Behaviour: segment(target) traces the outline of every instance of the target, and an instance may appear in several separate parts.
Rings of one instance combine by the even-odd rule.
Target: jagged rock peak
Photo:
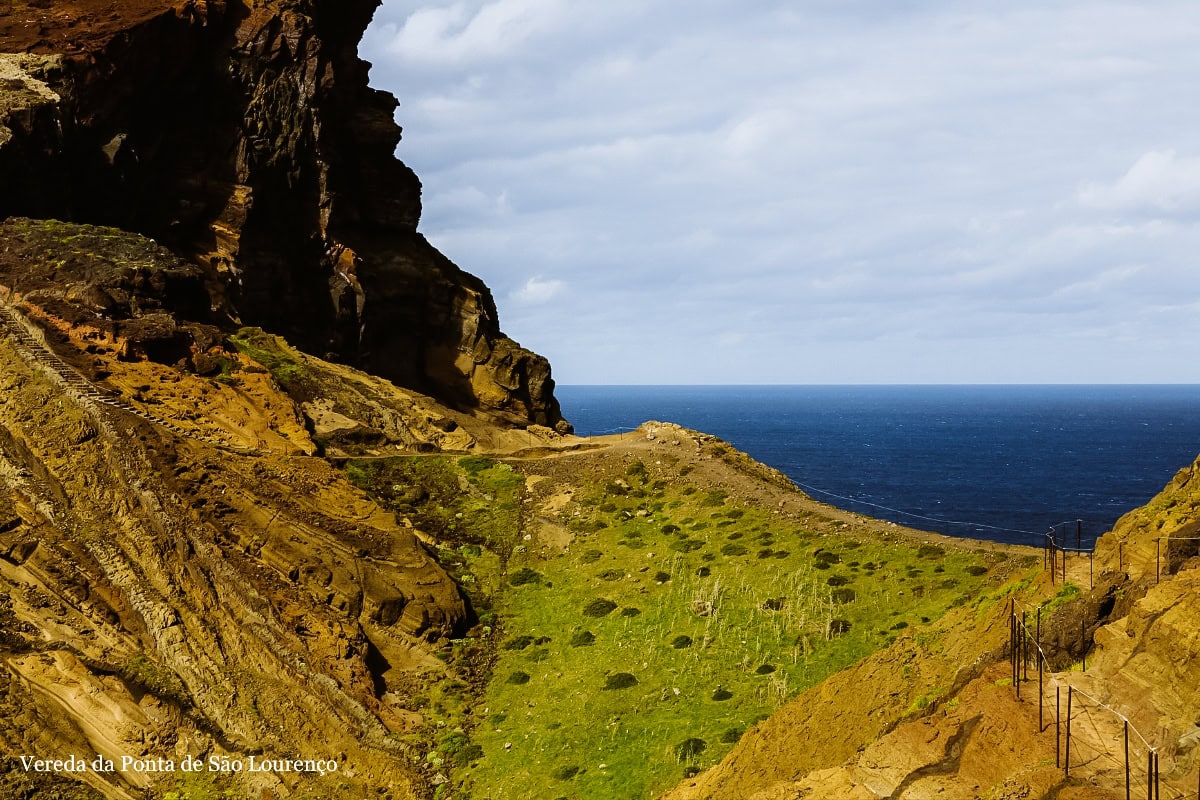
[[[242,321],[283,335],[306,351],[352,363],[455,405],[520,424],[531,422],[568,430],[554,395],[549,363],[501,333],[494,301],[486,285],[445,258],[418,232],[421,184],[413,172],[392,155],[402,132],[392,119],[397,100],[368,86],[368,65],[357,57],[357,45],[378,0],[256,0],[252,3],[191,0],[174,2],[78,0],[67,2],[0,0],[0,218],[17,215],[110,225],[150,236],[206,268]]]

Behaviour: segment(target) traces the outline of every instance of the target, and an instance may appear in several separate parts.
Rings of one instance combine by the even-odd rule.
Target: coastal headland
[[[268,0],[264,2],[12,2],[0,2],[0,609],[0,798],[563,798],[1099,798],[1124,796],[1125,778],[1179,793],[1197,784],[1197,488],[1192,464],[1144,508],[1128,513],[1089,555],[954,539],[844,512],[806,497],[783,476],[712,436],[659,421],[615,437],[576,437],[558,405],[548,361],[503,335],[489,289],[436,251],[419,232],[420,184],[395,151],[394,98],[370,88],[355,46],[376,5],[370,0]]]

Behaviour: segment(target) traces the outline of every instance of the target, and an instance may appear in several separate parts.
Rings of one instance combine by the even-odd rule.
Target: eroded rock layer
[[[0,4],[0,213],[106,224],[151,236],[207,268],[219,304],[227,299],[242,321],[285,336],[303,350],[366,368],[464,410],[479,410],[516,423],[531,422],[567,430],[556,401],[548,362],[502,335],[489,289],[436,251],[418,231],[421,186],[415,174],[392,156],[401,132],[391,117],[397,101],[367,85],[367,64],[358,59],[356,46],[378,0],[274,0],[270,2],[80,2]]]
[[[434,648],[470,624],[459,590],[430,556],[413,530],[367,501],[328,462],[303,455],[312,448],[294,424],[274,435],[275,450],[251,453],[173,434],[162,426],[83,395],[29,349],[0,340],[0,598],[0,768],[27,781],[73,778],[111,798],[140,797],[139,790],[189,785],[182,758],[278,758],[320,760],[333,766],[326,775],[281,770],[229,777],[209,769],[203,779],[243,796],[303,789],[325,796],[413,796],[422,778],[398,737],[413,731],[420,718],[402,707],[394,690],[417,675],[441,673]],[[20,755],[57,758],[163,760],[171,769],[41,774],[17,767]],[[175,375],[170,379],[204,389],[205,379]]]

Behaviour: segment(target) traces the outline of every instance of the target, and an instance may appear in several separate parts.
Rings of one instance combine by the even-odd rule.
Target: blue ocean
[[[582,435],[626,431],[649,419],[669,421],[718,436],[763,462],[780,470],[816,498],[843,508],[927,530],[1012,543],[1039,544],[1050,526],[1066,522],[1071,538],[1081,531],[1084,547],[1110,528],[1120,515],[1145,503],[1200,452],[1200,386],[1191,385],[984,386],[561,386],[556,389],[565,415]]]

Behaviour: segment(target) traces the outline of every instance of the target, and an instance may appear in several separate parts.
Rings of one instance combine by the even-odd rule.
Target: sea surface
[[[1048,528],[1061,523],[1059,540],[1071,545],[1080,532],[1084,548],[1110,528],[1120,515],[1145,503],[1200,452],[1200,385],[987,386],[564,386],[556,388],[565,415],[582,435],[625,432],[650,419],[669,421],[719,436],[757,459],[780,470],[816,498],[850,510],[928,530],[1013,543],[1040,544]]]

